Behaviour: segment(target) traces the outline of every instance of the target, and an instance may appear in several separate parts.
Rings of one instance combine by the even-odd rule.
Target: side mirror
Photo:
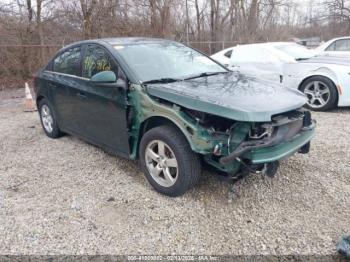
[[[115,83],[117,80],[117,78],[114,72],[110,71],[103,71],[96,74],[91,77],[90,81],[96,83]]]

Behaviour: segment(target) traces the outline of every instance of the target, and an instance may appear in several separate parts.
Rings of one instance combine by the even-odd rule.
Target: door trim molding
[[[85,80],[89,81],[90,79],[83,77],[72,75],[64,73],[57,72],[49,70],[44,70],[44,72],[52,73],[55,74],[59,75],[66,76],[79,79]]]

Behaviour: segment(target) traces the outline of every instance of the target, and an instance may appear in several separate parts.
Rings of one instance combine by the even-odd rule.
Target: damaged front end
[[[202,155],[205,162],[221,171],[234,175],[243,169],[254,170],[269,163],[274,163],[297,152],[304,153],[308,152],[310,140],[314,135],[315,122],[311,118],[310,111],[293,110],[286,113],[274,114],[269,122],[238,121],[224,117],[187,108],[158,97],[150,96],[142,86],[134,85],[129,92],[130,103],[129,108],[129,140],[131,151],[131,158],[136,160],[137,154],[139,137],[156,121],[157,125],[171,123],[181,130],[191,146],[192,150]],[[269,165],[275,167],[277,165]]]
[[[243,169],[246,171],[257,172],[265,170],[268,175],[273,176],[277,169],[278,165],[277,161],[285,158],[297,152],[302,153],[308,153],[310,146],[310,141],[314,134],[315,121],[311,119],[311,115],[309,111],[294,110],[290,112],[273,116],[271,122],[254,123],[248,122],[233,122],[231,126],[224,132],[215,130],[214,126],[210,128],[213,139],[222,136],[227,138],[219,142],[214,146],[211,154],[206,154],[204,158],[206,162],[225,172],[234,174]]]
[[[255,124],[249,132],[248,140],[241,143],[231,152],[228,155],[221,158],[219,163],[226,164],[234,160],[239,157],[249,157],[255,164],[262,161],[254,158],[254,152],[258,151],[263,148],[272,147],[291,141],[298,135],[302,135],[303,132],[312,130],[314,127],[314,123],[311,118],[311,115],[309,111],[294,111],[284,115],[274,116],[271,123]],[[304,150],[306,149],[301,149],[303,153],[309,153]],[[229,143],[232,141],[229,138]],[[229,150],[230,146],[228,146]]]

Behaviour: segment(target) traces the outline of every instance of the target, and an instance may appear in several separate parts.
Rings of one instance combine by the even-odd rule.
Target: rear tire
[[[180,196],[193,187],[199,180],[201,173],[201,163],[199,157],[191,148],[183,134],[175,128],[170,126],[160,126],[150,130],[143,135],[140,144],[139,153],[140,165],[149,183],[160,193],[173,197]]]
[[[44,98],[44,99],[40,100],[38,104],[39,113],[42,126],[47,136],[51,138],[58,138],[62,136],[63,134],[59,129],[55,114],[53,108],[48,100]]]
[[[328,78],[321,76],[313,76],[308,79],[301,85],[300,90],[308,97],[308,103],[304,106],[310,110],[319,111],[326,111],[332,109],[336,106],[337,102],[338,96],[337,90],[335,84]]]

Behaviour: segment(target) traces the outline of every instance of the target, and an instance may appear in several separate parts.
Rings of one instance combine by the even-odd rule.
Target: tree
[[[94,13],[96,8],[97,0],[80,0],[81,9],[83,17],[82,26],[83,31],[83,35],[84,39],[88,39],[92,37],[93,33],[92,31],[93,27],[93,15]]]

